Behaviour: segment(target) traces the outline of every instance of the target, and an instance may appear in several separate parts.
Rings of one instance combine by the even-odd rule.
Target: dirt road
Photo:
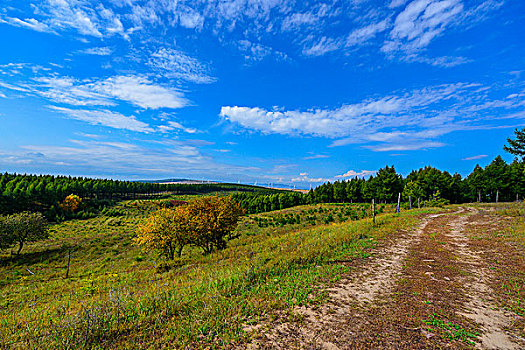
[[[337,284],[328,286],[329,301],[320,307],[302,307],[295,310],[301,321],[268,324],[259,337],[250,344],[250,348],[271,349],[500,349],[525,349],[523,318],[504,305],[511,301],[502,286],[509,277],[504,274],[525,272],[524,252],[499,239],[497,234],[505,224],[504,218],[493,215],[488,211],[465,207],[452,212],[422,217],[420,226],[412,232],[405,232],[384,242],[373,250],[370,258],[352,264],[353,272],[343,277]]]

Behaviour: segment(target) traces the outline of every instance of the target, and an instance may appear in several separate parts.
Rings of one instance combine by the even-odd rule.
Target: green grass
[[[428,330],[441,334],[445,339],[450,340],[458,340],[466,343],[471,345],[475,345],[475,342],[472,340],[477,340],[479,333],[475,331],[471,331],[463,329],[462,327],[451,322],[445,320],[443,315],[435,313],[436,314],[431,315],[429,319],[422,322],[426,324],[433,327],[429,327]]]
[[[220,348],[243,341],[247,337],[242,327],[276,315],[290,315],[293,306],[320,303],[326,296],[322,289],[323,284],[336,280],[348,269],[335,261],[368,255],[368,249],[379,240],[400,230],[413,228],[423,210],[380,215],[373,227],[369,219],[324,225],[318,223],[260,227],[253,216],[246,217],[239,226],[240,238],[233,240],[225,250],[204,257],[195,247],[185,250],[181,259],[171,265],[169,270],[157,268],[164,261],[152,253],[144,252],[132,244],[135,229],[151,209],[144,201],[126,201],[113,208],[124,214],[115,216],[100,216],[92,219],[67,221],[52,227],[51,239],[32,245],[18,258],[12,258],[6,252],[0,261],[0,347],[49,349],[68,348],[158,348],[159,344],[166,344],[166,348],[194,347],[199,348]],[[68,251],[72,248],[70,278],[65,279]],[[316,206],[317,211],[330,212],[334,205]],[[292,209],[302,215],[313,207],[306,206]],[[263,215],[286,215],[286,211]]]

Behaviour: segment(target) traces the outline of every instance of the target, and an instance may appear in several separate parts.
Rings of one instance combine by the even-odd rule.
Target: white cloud
[[[316,178],[309,177],[305,175],[300,175],[300,176],[292,178],[291,177],[291,182],[298,183],[296,182],[311,183],[320,183],[329,181],[333,180],[329,178],[324,178],[320,177]]]
[[[48,32],[52,33],[53,32],[50,27],[46,24],[41,22],[33,18],[28,18],[24,20],[17,18],[6,17],[5,20],[1,18],[0,19],[0,23],[4,23],[19,27],[23,27],[32,30],[40,32]]]
[[[336,39],[331,38],[324,36],[319,39],[315,38],[311,36],[307,38],[305,42],[308,43],[303,50],[303,54],[310,56],[321,56],[327,53],[338,50],[344,46],[344,42],[342,40]]]
[[[486,123],[486,117],[519,119],[521,115],[515,113],[525,105],[525,96],[494,100],[489,98],[486,87],[475,84],[458,83],[437,86],[389,95],[384,97],[368,99],[358,103],[344,105],[335,109],[312,109],[305,111],[278,109],[269,110],[257,107],[223,106],[219,115],[225,120],[244,129],[258,131],[264,134],[279,134],[295,136],[311,136],[335,139],[330,146],[341,146],[351,144],[373,144],[365,147],[375,151],[412,150],[425,149],[444,146],[444,143],[434,140],[445,134],[460,130],[472,130],[480,127],[479,122]]]
[[[382,51],[389,53],[397,51],[414,52],[424,48],[436,37],[442,34],[448,26],[455,20],[459,19],[464,7],[460,0],[413,0],[396,18],[393,28],[390,33],[390,40],[383,45]]]
[[[82,50],[79,51],[79,53],[81,53],[91,55],[107,56],[112,54],[113,50],[107,47],[92,47],[94,48],[89,48]]]
[[[468,84],[451,84],[399,94],[376,99],[370,99],[356,104],[344,105],[338,109],[330,110],[288,111],[274,110],[270,111],[256,107],[232,107],[226,106],[221,109],[220,116],[247,129],[257,130],[266,133],[273,133],[293,135],[308,135],[332,138],[342,137],[351,135],[360,139],[365,135],[375,134],[380,128],[406,126],[418,126],[422,119],[430,118],[430,115],[412,116],[407,114],[435,103],[444,101],[454,98],[457,92],[468,89]]]
[[[153,129],[147,124],[136,119],[136,116],[125,116],[120,113],[104,110],[92,110],[72,109],[54,106],[49,106],[49,108],[65,115],[69,118],[86,122],[93,125],[100,125],[113,128],[133,131],[145,133],[153,132]]]
[[[164,133],[175,130],[181,130],[187,133],[192,134],[200,132],[197,129],[193,128],[188,128],[177,122],[173,121],[168,121],[168,125],[163,125],[158,127],[159,130]]]
[[[403,151],[418,150],[422,149],[435,148],[446,146],[446,144],[439,142],[420,140],[422,141],[413,141],[403,142],[399,144],[390,144],[375,146],[364,146],[368,148],[373,151],[378,152]]]
[[[452,57],[448,56],[434,57],[426,57],[416,54],[408,54],[401,58],[404,62],[416,62],[428,64],[434,66],[448,68],[453,67],[473,61],[464,57]]]
[[[320,154],[316,154],[314,155],[303,157],[303,160],[308,160],[321,159],[328,158],[331,156]]]
[[[68,77],[42,77],[34,79],[37,84],[31,86],[32,91],[37,94],[46,98],[55,103],[61,103],[79,106],[113,106],[117,104],[111,100],[111,96],[100,92],[95,91],[87,84],[83,84],[75,79]]]
[[[360,45],[376,36],[379,33],[384,32],[389,26],[389,22],[387,18],[377,23],[373,23],[361,28],[355,30],[348,35],[346,39],[346,47],[351,46]]]
[[[488,155],[482,154],[480,155],[478,155],[464,158],[461,160],[467,160],[465,161],[472,160],[476,160],[488,157]]]
[[[15,26],[22,27],[41,32],[58,33],[70,30],[74,30],[83,35],[99,38],[108,37],[116,34],[128,39],[128,35],[120,19],[120,15],[105,7],[100,3],[95,3],[82,0],[43,0],[30,5],[36,18],[30,18],[22,19],[14,17],[10,17],[0,14],[0,23],[6,23]]]
[[[294,13],[284,19],[282,23],[282,31],[288,31],[292,30],[297,29],[304,25],[311,25],[317,23],[320,18],[312,13]]]
[[[285,60],[289,57],[282,52],[274,50],[270,47],[256,43],[246,40],[241,40],[237,42],[237,48],[245,54],[245,59],[252,61],[261,61],[267,57],[271,56],[276,58]]]
[[[368,170],[364,170],[357,172],[353,170],[350,170],[345,173],[341,175],[336,175],[335,178],[341,178],[360,177],[364,177],[368,176],[373,175],[377,172],[376,170],[372,171]]]
[[[61,103],[78,106],[116,106],[116,99],[147,109],[169,108],[173,109],[186,107],[190,103],[179,90],[168,86],[157,84],[145,77],[136,75],[116,76],[101,80],[85,80],[81,81],[70,77],[62,77],[55,75],[34,78],[32,83],[7,84],[0,81],[0,87],[41,96],[55,103]]]
[[[155,70],[161,75],[169,78],[173,78],[201,84],[208,84],[216,81],[216,79],[208,75],[209,68],[194,58],[188,56],[182,52],[177,50],[166,48],[161,48],[152,54],[147,63],[147,65]]]
[[[183,95],[183,93],[173,88],[163,86],[155,84],[146,78],[139,76],[130,75],[128,76],[117,76],[93,83],[88,86],[93,90],[122,100],[146,109],[173,108],[171,109],[186,107],[190,103]]]

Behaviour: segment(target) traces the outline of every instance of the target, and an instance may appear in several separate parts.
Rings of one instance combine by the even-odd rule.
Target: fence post
[[[68,262],[67,267],[66,274],[65,278],[67,279],[69,275],[70,266],[71,254],[71,248],[68,248]]]
[[[374,225],[375,223],[375,201],[376,200],[372,199],[372,219]]]

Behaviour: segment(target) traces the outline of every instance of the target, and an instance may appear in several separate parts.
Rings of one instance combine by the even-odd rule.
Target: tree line
[[[236,193],[231,195],[249,213],[258,213],[286,208],[298,205],[324,203],[352,203],[369,202],[373,199],[380,203],[391,203],[396,202],[400,193],[403,202],[413,201],[414,205],[418,201],[439,201],[451,203],[512,201],[525,198],[525,162],[516,160],[509,164],[499,155],[488,165],[484,168],[478,165],[474,169],[466,178],[457,173],[452,174],[430,166],[414,170],[405,178],[396,172],[394,166],[386,166],[378,171],[376,175],[368,178],[356,178],[346,181],[327,182],[305,194],[294,192],[289,192],[269,194],[259,193]]]
[[[237,184],[169,184],[98,179],[79,177],[43,175],[33,175],[4,173],[0,175],[0,214],[9,214],[26,211],[35,211],[42,212],[51,220],[64,213],[60,205],[68,195],[77,195],[84,200],[84,207],[86,211],[92,210],[118,199],[140,198],[160,194],[203,194],[220,191],[261,191],[266,193],[272,191],[259,187]]]

